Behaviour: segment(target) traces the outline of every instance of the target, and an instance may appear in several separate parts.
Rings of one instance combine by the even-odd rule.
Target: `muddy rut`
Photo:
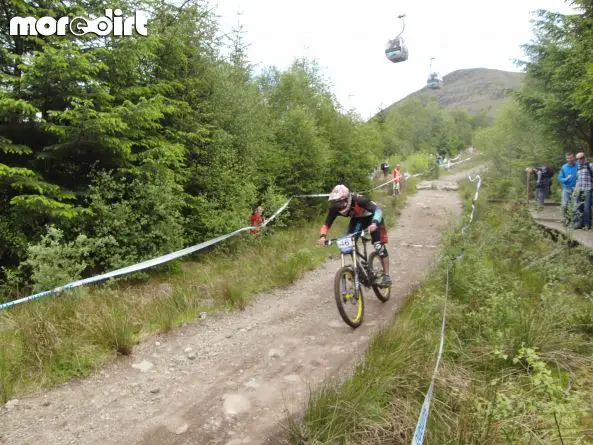
[[[310,388],[351,368],[363,354],[373,331],[391,320],[409,294],[428,274],[437,258],[441,232],[461,215],[461,202],[456,191],[421,190],[409,198],[396,224],[389,232],[389,249],[393,284],[391,300],[386,303],[378,301],[372,291],[365,288],[365,322],[354,331],[340,319],[333,297],[333,279],[340,259],[329,260],[316,270],[308,272],[291,286],[258,295],[245,311],[209,316],[164,335],[149,338],[138,345],[131,356],[116,360],[89,377],[8,404],[0,409],[0,443],[8,445],[52,444],[151,445],[193,444],[200,445],[264,445],[271,433],[286,416],[302,408]],[[464,172],[444,178],[440,181],[462,179]]]

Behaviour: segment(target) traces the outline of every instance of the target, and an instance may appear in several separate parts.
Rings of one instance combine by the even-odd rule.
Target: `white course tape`
[[[145,269],[156,265],[161,264],[200,250],[224,240],[244,231],[257,228],[249,226],[238,229],[230,233],[193,246],[152,259],[103,274],[69,283],[51,290],[42,292],[23,298],[5,303],[0,305],[0,309],[4,309],[21,303],[29,301],[51,294],[59,292],[66,289],[69,289],[121,275]]]
[[[461,160],[457,162],[452,162],[453,160],[448,161],[445,166],[446,169],[450,168],[455,165],[458,165],[471,159],[473,158],[471,157],[470,157]]]
[[[263,226],[267,226],[268,223],[273,220],[283,211],[284,211],[290,202],[292,198],[290,198],[269,218],[264,221]]]
[[[301,197],[299,198],[308,197],[329,197],[330,194],[310,194],[306,195],[296,195],[293,197]]]
[[[164,263],[203,249],[248,230],[260,229],[262,227],[248,226],[236,230],[232,232],[181,250],[139,263],[96,276],[72,282],[59,287],[5,303],[0,304],[0,309],[4,309],[18,304],[37,299],[47,295],[54,294],[65,290],[100,281],[117,276],[139,271],[156,265]],[[277,217],[281,212],[285,210],[292,198],[290,198],[269,218],[264,222],[263,226],[265,226]],[[319,196],[317,195],[301,195],[301,197],[308,196]]]
[[[446,283],[440,339],[440,341],[437,359],[428,390],[425,396],[412,441],[410,445],[421,445],[424,439],[429,412],[434,389],[435,382],[443,351],[445,334],[446,316],[446,311],[448,298],[449,284],[449,273],[451,262],[448,262],[447,268]],[[478,181],[475,194],[472,203],[472,210],[468,224],[461,229],[461,232],[464,233],[467,227],[472,223],[475,209],[475,204],[478,199],[481,182],[481,178],[478,174],[473,180],[471,176],[468,177],[471,182]],[[457,260],[463,256],[461,255],[454,259]]]
[[[480,175],[476,175],[472,180],[472,176],[468,177],[471,182],[476,182],[476,180],[478,181],[474,198],[472,201],[472,209],[468,225],[472,223],[473,221],[476,208],[476,203],[478,199],[479,192],[482,180]],[[467,225],[462,228],[461,232],[464,233],[467,228]]]
[[[248,230],[261,229],[261,227],[248,226],[236,230],[232,232],[190,247],[139,263],[112,271],[104,274],[75,281],[56,288],[31,295],[30,296],[0,304],[0,310],[43,297],[51,294],[55,294],[64,290],[73,288],[118,276],[138,271],[164,263],[189,254],[198,251]],[[269,218],[264,221],[263,226],[266,226],[285,210],[293,198],[324,197],[328,197],[330,194],[307,194],[303,195],[296,195],[290,198]],[[370,190],[374,190],[392,182],[390,181]]]
[[[394,182],[394,179],[392,179],[388,181],[373,188],[360,192],[358,193],[363,193],[375,190],[380,188],[393,182]]]

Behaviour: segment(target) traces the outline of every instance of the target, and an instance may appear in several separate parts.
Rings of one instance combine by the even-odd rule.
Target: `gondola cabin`
[[[405,29],[405,14],[402,14],[397,17],[402,20],[402,29],[400,33],[393,39],[388,41],[385,50],[385,54],[388,60],[394,63],[397,63],[405,61],[408,59],[408,49],[406,44],[402,36]]]
[[[386,56],[391,62],[396,63],[402,62],[408,60],[408,49],[406,43],[402,37],[398,37],[388,41],[385,51]]]
[[[427,80],[427,88],[432,89],[440,89],[442,82],[440,78],[439,80],[438,73],[432,73]]]

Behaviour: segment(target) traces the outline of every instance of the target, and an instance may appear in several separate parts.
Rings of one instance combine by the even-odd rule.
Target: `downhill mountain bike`
[[[385,302],[389,300],[391,292],[391,287],[383,287],[377,284],[384,274],[383,266],[379,255],[374,251],[367,256],[367,243],[372,241],[370,237],[366,236],[369,232],[362,231],[342,237],[330,239],[325,242],[326,247],[336,243],[341,251],[341,267],[336,273],[334,281],[334,294],[339,313],[344,321],[353,328],[359,327],[362,323],[364,312],[364,301],[362,286],[371,287],[379,300]],[[346,264],[346,256],[351,258],[350,264]],[[359,247],[359,241],[362,241],[362,253]],[[353,310],[354,316],[349,316],[349,310]]]

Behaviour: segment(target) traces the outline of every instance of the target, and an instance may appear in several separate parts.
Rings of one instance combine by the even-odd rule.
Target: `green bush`
[[[167,253],[184,247],[184,220],[181,213],[183,202],[182,189],[162,173],[144,173],[131,178],[100,171],[90,189],[89,206],[92,216],[87,219],[87,232],[95,241],[93,255],[96,265],[108,270],[129,265]]]
[[[22,263],[22,267],[30,269],[34,292],[52,289],[59,286],[79,279],[82,272],[92,264],[92,260],[89,260],[94,249],[93,241],[84,235],[79,235],[75,240],[65,243],[63,231],[52,225],[48,227],[47,232],[38,244],[30,245],[27,250],[27,260]]]

